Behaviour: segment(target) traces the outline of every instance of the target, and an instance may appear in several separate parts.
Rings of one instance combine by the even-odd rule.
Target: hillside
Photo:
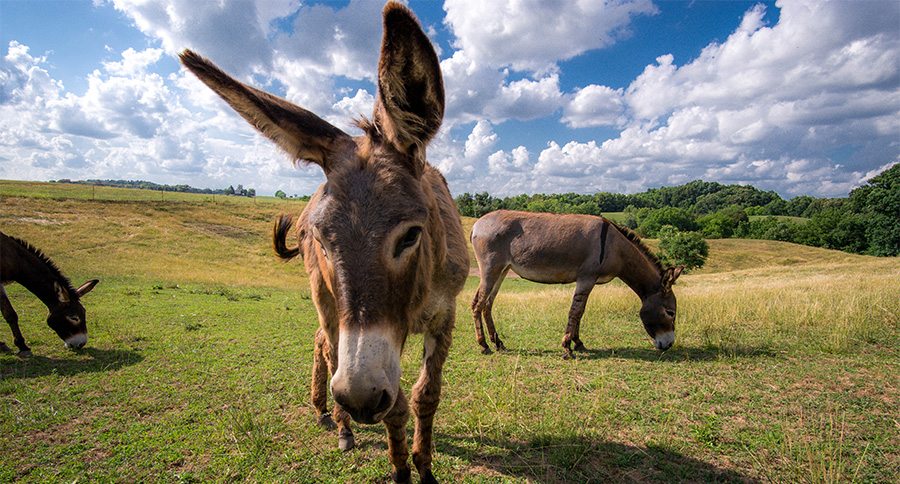
[[[163,202],[159,200],[159,192],[96,186],[96,200],[91,200],[92,188],[84,185],[7,181],[0,181],[0,230],[33,242],[53,256],[64,268],[71,263],[94,268],[101,273],[126,277],[182,279],[186,282],[209,282],[255,286],[293,287],[305,280],[300,269],[289,264],[274,264],[270,238],[271,224],[279,213],[299,213],[306,202],[265,198],[228,197],[185,193],[165,193]],[[844,252],[775,241],[735,239],[710,239],[710,257],[697,275],[742,270],[755,270],[803,265],[866,264],[889,267],[896,261],[850,254]],[[476,218],[462,217],[467,241]],[[470,244],[470,266],[477,267]],[[655,248],[656,240],[648,239],[647,244]]]

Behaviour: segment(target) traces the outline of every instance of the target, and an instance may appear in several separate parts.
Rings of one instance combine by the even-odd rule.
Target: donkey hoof
[[[437,484],[438,482],[429,468],[420,474],[420,482],[423,484]]]
[[[574,347],[574,351],[586,352],[588,350],[587,349],[583,343],[579,341],[579,342],[576,343]]]
[[[32,354],[31,350],[22,350],[17,353],[18,358],[28,358],[32,356]]]
[[[503,343],[499,341],[496,344],[496,348],[498,352],[502,352],[507,350],[507,349]]]
[[[492,350],[488,347],[486,346],[482,348],[481,353],[484,355],[488,355],[492,354]]]
[[[566,351],[563,355],[562,359],[567,360],[573,359],[572,360],[576,359],[575,354],[570,351]]]
[[[320,415],[317,420],[317,424],[322,428],[329,431],[334,430],[338,427],[329,413],[325,413]]]
[[[411,482],[411,472],[409,468],[399,469],[391,473],[391,478],[393,482],[398,483],[407,483]]]
[[[348,433],[339,435],[339,443],[338,448],[343,452],[347,452],[351,450],[355,447],[355,439],[352,433]]]

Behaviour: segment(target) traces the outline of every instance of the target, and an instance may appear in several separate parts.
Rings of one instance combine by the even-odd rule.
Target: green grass
[[[444,482],[576,482],[665,481],[888,482],[900,472],[900,442],[896,428],[900,286],[900,262],[776,242],[712,240],[708,267],[679,279],[678,342],[667,354],[653,351],[638,321],[639,300],[618,281],[594,290],[582,326],[582,338],[590,350],[575,361],[562,361],[560,343],[573,287],[539,285],[519,279],[507,279],[494,307],[499,330],[510,352],[483,356],[475,342],[467,307],[478,280],[471,276],[459,300],[455,339],[445,371],[442,403],[436,418],[435,475]],[[286,202],[216,204],[200,199],[160,202],[123,189],[118,200],[93,201],[78,194],[62,196],[55,185],[30,184],[37,196],[17,183],[0,182],[0,229],[43,247],[76,282],[95,276],[103,281],[85,300],[91,336],[87,350],[70,352],[45,324],[46,309],[17,284],[7,288],[35,357],[26,360],[0,353],[0,482],[147,481],[365,482],[386,480],[389,472],[382,426],[355,426],[358,448],[344,455],[338,451],[336,435],[316,428],[308,396],[313,336],[317,323],[301,262],[280,263],[269,248],[270,223],[278,211],[299,211],[303,204]],[[405,389],[413,384],[421,351],[421,337],[412,337],[403,359]],[[0,340],[12,343],[8,331],[0,329]],[[9,185],[20,186],[17,196],[9,196]]]

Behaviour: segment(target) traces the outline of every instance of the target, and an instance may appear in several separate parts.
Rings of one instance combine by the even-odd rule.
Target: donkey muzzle
[[[357,422],[370,424],[379,422],[393,406],[399,391],[400,369],[399,360],[401,348],[391,337],[391,332],[377,326],[363,328],[340,329],[338,348],[338,368],[331,381],[332,394],[336,402]]]
[[[87,340],[87,333],[78,333],[67,338],[64,340],[66,348],[80,349],[86,344]]]
[[[657,350],[664,351],[668,350],[673,344],[675,340],[675,335],[674,331],[669,331],[661,334],[657,334],[654,338],[654,344]]]

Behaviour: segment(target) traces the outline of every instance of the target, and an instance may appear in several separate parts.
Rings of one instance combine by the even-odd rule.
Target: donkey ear
[[[89,280],[76,289],[76,293],[78,294],[79,298],[90,292],[100,281],[96,279],[92,280]]]
[[[378,96],[373,117],[387,138],[399,151],[412,155],[425,153],[416,153],[437,133],[442,121],[444,110],[444,91],[438,58],[430,41],[409,9],[400,3],[388,2],[383,10],[384,30],[378,72]]]
[[[670,267],[665,270],[662,275],[661,280],[661,284],[663,292],[668,292],[679,276],[680,276],[684,269],[684,266],[679,266],[675,267]]]
[[[66,303],[70,302],[70,297],[67,289],[60,285],[58,282],[54,281],[54,289],[57,295],[57,298],[60,303]]]
[[[208,60],[190,50],[185,49],[179,56],[182,63],[204,83],[221,97],[248,122],[292,157],[295,162],[302,160],[320,165],[327,174],[332,169],[333,155],[348,141],[352,143],[350,136],[312,113],[281,98],[246,85],[229,76]]]

